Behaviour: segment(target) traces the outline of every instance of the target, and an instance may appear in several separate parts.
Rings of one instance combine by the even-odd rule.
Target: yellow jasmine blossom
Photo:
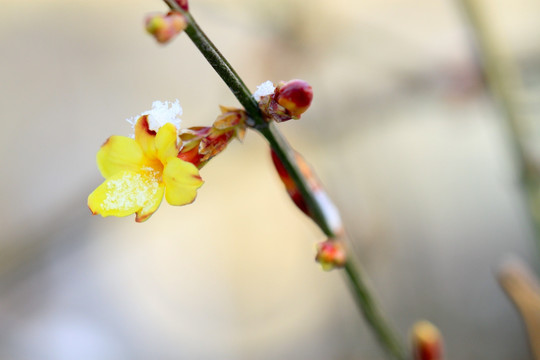
[[[125,216],[135,213],[137,222],[145,221],[158,209],[164,195],[168,203],[172,205],[184,205],[192,202],[196,199],[197,190],[203,183],[196,166],[177,157],[180,147],[178,143],[177,128],[171,123],[167,123],[160,127],[157,133],[149,128],[148,115],[142,115],[135,124],[135,139],[122,136],[111,136],[102,146],[97,155],[97,165],[102,175],[106,180],[88,196],[88,205],[93,214],[99,214],[104,217],[109,216]]]

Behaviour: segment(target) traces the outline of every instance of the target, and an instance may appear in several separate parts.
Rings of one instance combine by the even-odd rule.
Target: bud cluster
[[[246,124],[247,115],[244,110],[239,109],[220,106],[222,114],[220,114],[212,126],[208,127],[193,127],[186,129],[181,132],[180,137],[183,145],[177,157],[191,163],[200,169],[213,157],[223,151],[231,140],[236,137],[241,141],[244,137],[246,132]]]
[[[282,82],[277,86],[272,94],[261,96],[259,102],[259,107],[265,118],[268,121],[284,122],[293,119],[300,119],[301,115],[309,108],[313,97],[312,87],[306,82],[302,80],[292,80],[288,82]]]

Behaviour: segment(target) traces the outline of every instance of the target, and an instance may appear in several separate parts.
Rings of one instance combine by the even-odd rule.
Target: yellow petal
[[[124,170],[138,171],[142,165],[144,160],[144,156],[141,148],[135,140],[127,137],[119,136],[111,136],[102,146],[96,155],[97,165],[103,177],[108,178]]]
[[[177,144],[177,139],[178,139],[176,127],[172,123],[167,123],[159,129],[157,134],[155,138],[155,147],[157,152],[157,156],[162,163],[166,164],[168,159],[172,157],[176,157],[178,154],[179,148]]]
[[[150,196],[149,200],[141,210],[136,213],[136,222],[143,222],[147,220],[159,207],[163,198],[165,187],[164,183],[160,182],[159,185],[159,190],[154,193],[154,194]]]
[[[135,139],[142,149],[144,153],[148,158],[153,159],[157,157],[157,153],[156,151],[155,144],[156,132],[149,129],[148,120],[147,121],[148,115],[142,115],[137,121],[135,125]]]
[[[168,203],[172,205],[183,205],[188,204],[194,201],[197,195],[196,191],[203,183],[196,166],[190,163],[177,158],[170,158],[163,172],[163,180],[166,186],[165,197]]]
[[[104,217],[109,216],[126,216],[136,212],[140,212],[147,217],[156,210],[163,196],[164,189],[164,185],[157,180],[153,173],[146,172],[121,171],[110,177],[88,196],[88,205],[93,214],[99,214]]]

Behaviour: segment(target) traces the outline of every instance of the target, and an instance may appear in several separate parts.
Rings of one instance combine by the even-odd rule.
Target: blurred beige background
[[[380,359],[384,357],[360,317],[338,272],[324,273],[313,261],[315,243],[325,238],[289,201],[270,163],[264,140],[250,132],[244,144],[234,143],[201,172],[206,182],[193,206],[174,208],[164,204],[148,223],[136,224],[133,218],[92,218],[86,206],[86,196],[102,181],[95,164],[95,152],[110,134],[128,135],[131,130],[125,119],[150,108],[152,101],[181,99],[184,126],[211,124],[218,112],[218,104],[238,104],[185,35],[163,48],[143,32],[142,19],[147,13],[166,10],[159,0],[34,1],[0,0],[0,45],[1,162],[0,315],[0,358],[13,360],[198,359]],[[191,0],[192,13],[252,89],[265,80],[307,79],[315,91],[313,108],[299,121],[280,125],[293,144],[315,167],[342,212],[361,259],[384,309],[404,338],[415,320],[426,318],[438,325],[445,336],[448,359],[530,359],[524,330],[516,312],[494,281],[494,269],[508,253],[518,254],[536,267],[537,252],[503,122],[479,84],[465,25],[456,3],[445,0],[228,1]],[[540,3],[535,0],[484,1],[485,15],[499,43],[511,53],[523,77],[523,112],[530,121],[530,141],[535,144],[540,78]]]

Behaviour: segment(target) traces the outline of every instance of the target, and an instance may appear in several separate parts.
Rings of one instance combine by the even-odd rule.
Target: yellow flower
[[[142,115],[135,125],[135,139],[121,136],[111,136],[103,145],[97,154],[97,164],[101,173],[106,180],[88,196],[88,205],[93,214],[99,214],[103,216],[125,216],[136,213],[136,222],[142,222],[149,218],[158,208],[164,195],[168,203],[172,205],[184,205],[193,202],[196,197],[196,191],[203,183],[196,166],[177,157],[179,149],[177,131],[175,126],[170,123],[166,123],[156,132],[149,129],[148,120],[148,115]]]

